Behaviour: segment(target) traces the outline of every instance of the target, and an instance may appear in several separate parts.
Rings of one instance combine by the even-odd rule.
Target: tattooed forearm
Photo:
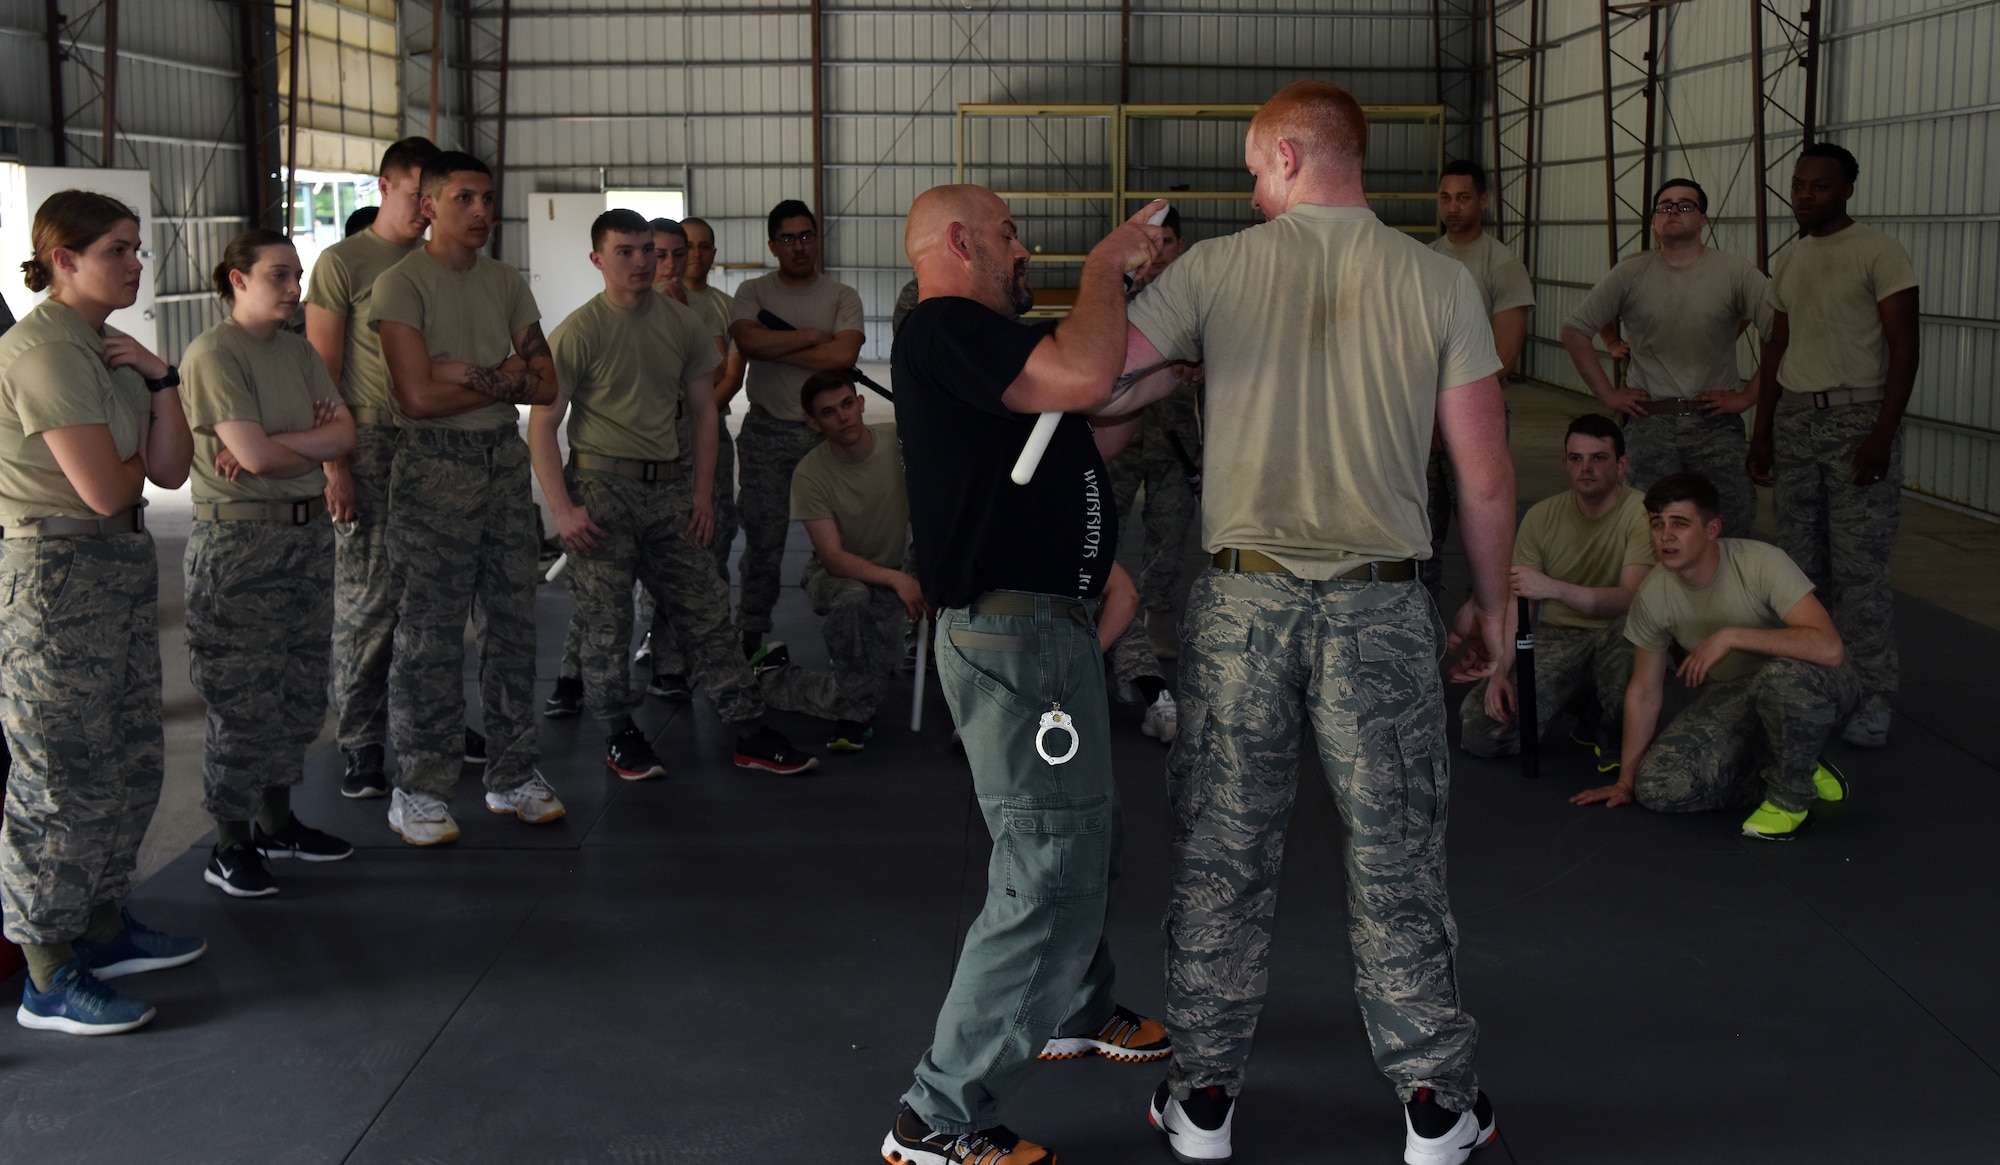
[[[532,373],[525,370],[514,374],[503,373],[498,367],[474,367],[467,372],[464,387],[503,403],[517,404],[530,403],[538,388],[540,382]]]
[[[551,349],[538,322],[527,326],[519,337],[516,347],[516,353],[522,361],[532,364],[538,357],[550,355]]]

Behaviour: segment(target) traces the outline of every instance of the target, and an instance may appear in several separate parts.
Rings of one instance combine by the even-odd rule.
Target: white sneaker
[[[1478,1093],[1474,1107],[1457,1115],[1457,1121],[1439,1135],[1432,1137],[1420,1136],[1410,1113],[1412,1108],[1427,1107],[1429,1116],[1452,1115],[1435,1104],[1428,1089],[1419,1089],[1416,1098],[1405,1105],[1406,1143],[1404,1158],[1406,1165],[1463,1165],[1476,1149],[1492,1144],[1498,1134],[1490,1103],[1483,1092]]]
[[[1153,1127],[1165,1134],[1171,1155],[1184,1165],[1226,1165],[1232,1157],[1231,1137],[1235,1098],[1224,1095],[1221,1088],[1204,1088],[1184,1103],[1174,1097],[1167,1083],[1163,1081],[1156,1091],[1149,1106],[1149,1120]]]
[[[388,825],[409,844],[420,846],[432,846],[456,841],[460,835],[459,827],[442,799],[427,793],[411,793],[399,788],[394,790],[388,814]]]
[[[489,811],[498,814],[511,814],[528,824],[543,824],[563,818],[566,810],[542,775],[536,770],[527,782],[515,788],[501,792],[488,792],[485,799]]]
[[[1162,744],[1171,744],[1178,734],[1178,708],[1170,691],[1162,690],[1159,696],[1146,710],[1140,729],[1144,735],[1160,740]]]

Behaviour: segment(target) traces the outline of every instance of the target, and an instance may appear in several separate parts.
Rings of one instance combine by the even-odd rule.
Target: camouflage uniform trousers
[[[1268,984],[1268,964],[1286,825],[1295,798],[1303,734],[1309,725],[1343,821],[1350,943],[1356,963],[1356,992],[1376,1064],[1406,1102],[1418,1087],[1431,1087],[1445,1108],[1462,1112],[1474,1103],[1476,1023],[1463,1009],[1456,979],[1457,933],[1446,895],[1444,846],[1450,768],[1439,670],[1444,628],[1420,583],[1311,582],[1284,575],[1208,571],[1196,581],[1182,625],[1180,731],[1168,759],[1168,797],[1174,819],[1165,1021],[1175,1048],[1168,1081],[1176,1091],[1212,1086],[1239,1092]]]
[[[1839,630],[1864,703],[1884,702],[1898,690],[1899,666],[1888,561],[1900,527],[1903,437],[1899,429],[1892,445],[1888,469],[1882,481],[1861,487],[1852,483],[1852,459],[1876,421],[1880,405],[1871,402],[1816,410],[1801,394],[1785,392],[1774,417],[1775,502],[1779,544],[1816,585]]]
[[[893,589],[829,574],[816,558],[809,561],[804,574],[804,589],[816,614],[823,616],[822,633],[832,667],[828,673],[791,666],[764,677],[764,692],[773,705],[826,719],[868,722],[875,716],[904,654],[905,634],[910,624],[906,608]]]
[[[1543,625],[1535,627],[1534,669],[1539,740],[1546,738],[1551,723],[1583,688],[1591,690],[1602,713],[1600,728],[1610,747],[1616,747],[1623,708],[1623,698],[1631,677],[1633,649],[1624,636],[1625,621],[1622,617],[1599,629]],[[1520,752],[1518,723],[1501,723],[1488,717],[1483,706],[1491,680],[1480,680],[1461,703],[1461,748],[1473,755],[1487,758],[1516,755]]]
[[[1725,537],[1754,538],[1758,494],[1745,469],[1747,446],[1740,415],[1709,417],[1697,414],[1627,418],[1622,422],[1630,461],[1628,483],[1642,493],[1661,478],[1679,472],[1702,473],[1718,490]]]
[[[484,431],[414,428],[403,431],[392,469],[389,544],[393,572],[401,585],[389,683],[390,730],[399,761],[398,788],[450,798],[462,765],[464,642],[468,616],[479,651],[479,682],[488,755],[483,783],[492,792],[511,790],[533,778],[539,758],[533,695],[536,639],[534,607],[540,523],[531,491],[528,452],[512,425]]]
[[[1765,799],[1793,813],[1812,809],[1817,800],[1813,776],[1822,749],[1857,702],[1857,678],[1849,666],[1833,668],[1796,659],[1772,658],[1750,676],[1701,684],[1691,705],[1660,732],[1642,757],[1635,780],[1636,799],[1643,807],[1663,812],[1688,812],[1752,806]]]
[[[734,441],[728,429],[726,416],[719,416],[717,454],[712,497],[714,528],[710,549],[716,561],[718,574],[727,588],[729,578],[729,553],[739,528],[736,498],[736,458]],[[659,610],[657,602],[650,594],[641,592],[635,615],[637,624],[649,630],[653,651],[653,669],[656,674],[685,675],[689,673],[687,657],[680,649],[680,634]]]
[[[153,538],[142,532],[96,537],[10,539],[0,544],[0,593],[7,605],[0,626],[0,716],[13,764],[6,787],[3,825],[0,829],[0,890],[6,938],[20,944],[48,945],[69,941],[84,933],[93,907],[121,904],[129,893],[138,852],[158,799],[163,775],[162,679],[158,629],[158,566]]]
[[[1132,522],[1132,512],[1142,485],[1145,493],[1142,550],[1137,582],[1145,607],[1168,619],[1178,614],[1188,534],[1199,513],[1199,501],[1171,439],[1177,435],[1190,458],[1200,458],[1201,450],[1193,393],[1183,387],[1146,410],[1137,436],[1109,465],[1122,541],[1139,533],[1142,525]]]
[[[1430,529],[1431,555],[1418,563],[1419,580],[1440,607],[1446,605],[1443,590],[1443,563],[1446,544],[1455,507],[1455,474],[1447,453],[1441,449],[1435,449],[1429,457],[1426,470],[1427,496],[1427,511]]]
[[[743,422],[737,450],[742,475],[736,504],[746,543],[738,561],[739,601],[737,627],[743,633],[767,633],[772,629],[771,614],[780,594],[782,557],[790,526],[790,497],[793,473],[799,461],[822,440],[802,422],[781,421],[754,407]]]
[[[336,716],[336,738],[343,751],[386,742],[388,727],[388,678],[398,599],[387,545],[389,482],[399,431],[393,427],[356,423],[357,445],[349,460],[357,513],[355,522],[339,527],[334,540],[332,662],[331,694]]]
[[[983,615],[951,607],[938,613],[935,655],[939,680],[966,749],[975,794],[993,842],[983,907],[969,929],[929,1048],[904,1099],[934,1130],[961,1134],[998,1124],[998,1109],[1051,1036],[1098,1030],[1112,1015],[1115,969],[1102,924],[1121,869],[1122,819],[1113,776],[1102,662],[1093,626],[1052,612],[1047,596],[1033,596],[1035,616]],[[1075,719],[1075,753],[1062,765],[1043,761],[1035,748],[1042,715],[1057,708]],[[1052,757],[1071,750],[1067,734],[1052,729],[1042,743]]]
[[[1141,618],[1136,616],[1113,643],[1108,654],[1112,676],[1120,691],[1120,699],[1129,699],[1123,689],[1141,677],[1147,677],[1164,680],[1159,661]]]
[[[303,781],[305,754],[322,727],[327,712],[335,538],[330,520],[322,514],[306,526],[264,521],[195,521],[185,553],[187,640],[191,683],[207,705],[202,808],[219,821],[247,821],[257,813],[264,788],[289,788]]]
[[[607,533],[596,553],[572,555],[569,573],[576,606],[570,629],[577,642],[585,705],[596,718],[610,723],[624,719],[639,702],[630,684],[629,647],[634,580],[659,599],[682,640],[682,646],[725,722],[742,723],[764,715],[765,702],[735,639],[729,619],[727,587],[715,570],[714,557],[682,534],[693,504],[687,476],[650,483],[609,472],[578,470],[570,474],[571,495]]]

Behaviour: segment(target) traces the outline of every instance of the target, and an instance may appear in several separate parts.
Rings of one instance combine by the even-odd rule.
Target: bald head
[[[1033,305],[1026,279],[1027,253],[1016,237],[1013,220],[1005,202],[985,187],[966,184],[935,187],[921,195],[911,206],[906,223],[905,248],[924,299],[949,296],[974,299],[1004,313],[1018,314]]]
[[[1325,81],[1300,81],[1284,88],[1264,103],[1250,123],[1248,142],[1254,148],[1275,149],[1279,141],[1290,142],[1303,168],[1334,173],[1359,170],[1366,151],[1367,125],[1360,105],[1348,91]]]

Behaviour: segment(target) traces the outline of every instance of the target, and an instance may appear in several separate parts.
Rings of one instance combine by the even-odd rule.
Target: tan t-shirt
[[[791,518],[802,521],[832,518],[837,525],[843,549],[887,569],[902,569],[909,540],[909,508],[896,425],[887,423],[869,426],[874,445],[861,461],[843,461],[825,441],[808,452],[795,468],[791,492]]]
[[[1501,311],[1522,307],[1532,308],[1535,302],[1532,282],[1524,263],[1508,248],[1488,233],[1482,232],[1478,239],[1469,244],[1459,245],[1442,235],[1430,244],[1431,250],[1458,260],[1470,271],[1480,292],[1488,318]]]
[[[46,517],[98,518],[72,486],[41,435],[48,430],[94,424],[108,425],[119,458],[128,460],[138,449],[141,418],[151,408],[144,378],[130,366],[110,371],[103,363],[103,338],[93,332],[77,312],[53,300],[45,300],[0,337],[0,527],[24,525]],[[107,326],[106,336],[123,334]]]
[[[1641,492],[1626,485],[1613,509],[1598,519],[1586,518],[1578,507],[1575,494],[1569,490],[1534,504],[1523,518],[1515,540],[1514,563],[1531,568],[1560,581],[1589,588],[1616,587],[1625,568],[1636,564],[1653,565],[1656,560],[1650,541],[1649,526]],[[1609,625],[1614,619],[1588,615],[1553,599],[1542,602],[1537,621],[1546,626],[1599,629]]]
[[[1631,347],[1630,386],[1646,390],[1654,398],[1687,398],[1711,389],[1736,389],[1740,382],[1736,347],[1740,325],[1749,320],[1761,336],[1769,334],[1771,315],[1765,300],[1768,281],[1752,264],[1737,256],[1706,247],[1694,263],[1681,267],[1670,266],[1656,251],[1646,251],[1620,262],[1596,284],[1563,326],[1593,336],[1614,319],[1621,321],[1621,335]]]
[[[420,248],[379,276],[374,286],[369,318],[371,328],[387,320],[410,326],[419,332],[433,361],[458,360],[482,367],[496,366],[513,353],[513,335],[541,318],[526,280],[511,266],[480,254],[471,270],[462,273],[450,270]],[[489,405],[447,417],[403,421],[410,427],[484,430],[519,424],[517,406],[497,401]]]
[[[723,343],[725,352],[735,347],[728,328],[733,318],[735,298],[717,287],[711,285],[698,291],[690,290],[690,306],[694,307],[713,328],[713,332]],[[718,409],[719,415],[728,416],[732,412],[730,403],[725,402]]]
[[[324,250],[315,264],[307,287],[306,303],[333,313],[345,323],[341,392],[349,407],[390,410],[400,416],[376,329],[372,326],[370,309],[376,278],[424,245],[420,238],[406,247],[395,244],[368,228]]]
[[[550,340],[559,380],[570,399],[567,434],[572,450],[604,456],[652,461],[673,460],[682,455],[676,424],[685,381],[716,369],[721,363],[709,329],[695,311],[662,294],[646,295],[640,308],[623,310],[601,293],[558,324]]]
[[[1705,587],[1691,588],[1672,571],[1659,569],[1650,572],[1640,587],[1628,616],[1625,637],[1634,645],[1652,652],[1665,652],[1672,640],[1691,652],[1713,633],[1725,627],[1784,628],[1786,614],[1815,587],[1783,551],[1762,541],[1728,538],[1720,540],[1721,560],[1716,576]],[[1709,679],[1730,680],[1753,674],[1770,657],[1735,649],[1710,669]]]
[[[1767,295],[1770,309],[1788,315],[1789,344],[1777,375],[1787,391],[1809,393],[1842,388],[1873,388],[1886,383],[1889,358],[1877,304],[1895,293],[1918,286],[1918,278],[1907,252],[1894,238],[1858,223],[1825,238],[1802,236],[1778,254]]]
[[[786,286],[776,272],[743,282],[736,293],[732,322],[747,321],[762,327],[758,313],[766,309],[798,329],[819,329],[832,333],[863,330],[864,314],[860,297],[854,289],[822,275],[803,291]],[[745,389],[751,402],[778,419],[803,422],[803,414],[798,397],[800,389],[813,370],[780,361],[748,361]]]
[[[281,329],[268,342],[256,339],[229,318],[200,335],[187,348],[181,365],[183,406],[195,439],[191,494],[196,502],[291,500],[310,499],[325,490],[325,474],[317,464],[307,473],[294,478],[266,478],[244,471],[233,483],[215,472],[214,459],[223,444],[213,428],[220,421],[250,421],[260,423],[268,435],[313,429],[313,403],[340,397],[322,361],[303,337]]]
[[[1500,367],[1485,306],[1467,268],[1382,223],[1366,208],[1305,205],[1247,231],[1198,243],[1147,287],[1128,308],[1129,318],[1166,358],[1206,361],[1203,543],[1210,552],[1227,548],[1260,550],[1303,578],[1321,581],[1365,562],[1430,556],[1425,473],[1439,392],[1496,374]]]

